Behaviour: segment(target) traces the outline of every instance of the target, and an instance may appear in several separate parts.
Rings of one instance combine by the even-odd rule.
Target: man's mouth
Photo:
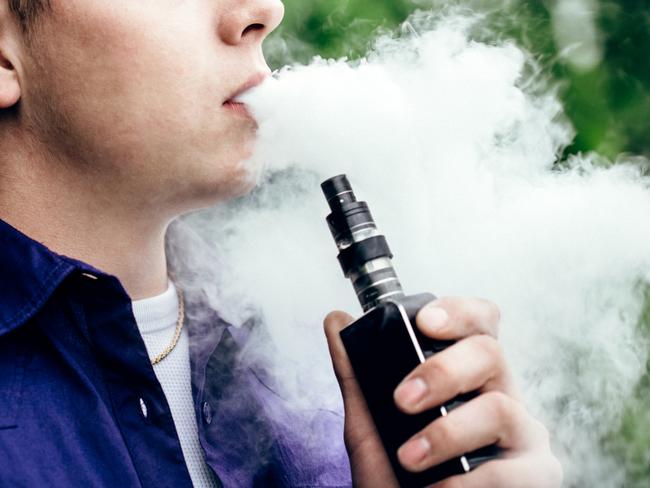
[[[249,90],[261,84],[270,74],[266,72],[259,72],[252,76],[231,95],[223,104],[224,108],[236,114],[250,118],[253,118],[247,107],[244,103],[238,100],[239,97]]]
[[[228,110],[236,114],[250,118],[253,118],[249,111],[247,107],[244,103],[229,100],[224,102],[223,106]]]

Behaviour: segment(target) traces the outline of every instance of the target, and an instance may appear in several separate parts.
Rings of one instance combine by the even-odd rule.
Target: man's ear
[[[0,110],[6,109],[15,105],[21,99],[21,87],[17,68],[18,56],[19,28],[15,17],[9,10],[8,3],[4,0],[0,0]]]
[[[12,63],[5,55],[0,45],[0,110],[9,108],[15,105],[21,98],[21,89],[17,71]]]

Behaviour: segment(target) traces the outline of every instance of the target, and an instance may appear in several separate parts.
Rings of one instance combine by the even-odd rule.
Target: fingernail
[[[427,389],[426,383],[421,378],[415,378],[399,385],[395,392],[395,399],[398,404],[403,407],[408,408],[414,407],[420,401],[421,401],[425,394]]]
[[[409,441],[398,450],[398,456],[401,462],[408,465],[415,466],[421,463],[428,455],[431,449],[431,446],[428,440],[424,437],[419,437]]]
[[[419,313],[419,323],[421,327],[432,333],[440,330],[446,325],[449,319],[448,313],[443,309],[434,305],[430,305],[422,309]]]

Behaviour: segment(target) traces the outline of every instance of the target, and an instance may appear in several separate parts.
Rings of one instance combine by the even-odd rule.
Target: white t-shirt
[[[216,487],[217,483],[210,469],[206,464],[204,454],[200,444],[191,387],[191,377],[188,333],[185,325],[178,343],[171,353],[154,367],[154,371],[161,385],[168,402],[190,476],[195,487]],[[141,300],[133,301],[132,306],[135,318],[150,358],[157,356],[172,343],[178,320],[179,306],[177,292],[174,284],[170,282],[167,291],[161,295]]]

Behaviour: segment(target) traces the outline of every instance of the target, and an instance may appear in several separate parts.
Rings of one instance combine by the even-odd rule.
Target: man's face
[[[262,39],[281,22],[283,7],[280,0],[52,0],[52,11],[44,14],[36,28],[31,43],[27,43],[23,62],[21,110],[36,137],[45,141],[52,154],[77,165],[73,170],[85,172],[97,186],[114,187],[115,198],[140,198],[143,205],[154,204],[181,211],[238,195],[249,189],[253,178],[243,163],[251,152],[256,125],[252,119],[226,103],[246,82],[258,81],[269,72],[261,50]]]

